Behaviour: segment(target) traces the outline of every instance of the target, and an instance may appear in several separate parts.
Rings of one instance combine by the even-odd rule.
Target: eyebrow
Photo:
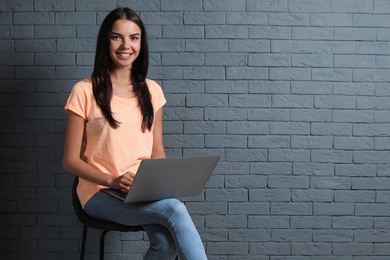
[[[112,35],[115,34],[113,35],[124,36],[122,34],[115,32],[111,32],[110,35]],[[135,34],[130,34],[130,36],[140,36],[140,34],[138,33],[133,33]]]

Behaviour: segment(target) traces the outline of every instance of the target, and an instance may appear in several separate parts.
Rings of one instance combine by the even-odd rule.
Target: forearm
[[[166,154],[164,148],[160,148],[158,149],[153,149],[151,156],[151,158],[166,158]]]
[[[103,186],[112,187],[113,180],[113,176],[107,173],[102,172],[91,166],[85,162],[80,159],[78,160],[68,160],[64,159],[63,162],[63,166],[65,170],[79,177],[89,181]]]

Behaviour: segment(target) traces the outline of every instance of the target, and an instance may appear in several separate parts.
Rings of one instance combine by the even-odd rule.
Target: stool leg
[[[84,260],[85,251],[86,243],[87,235],[88,231],[88,227],[85,225],[84,224],[83,232],[82,243],[80,255],[80,260]]]
[[[102,231],[100,238],[100,258],[98,259],[103,260],[104,260],[104,250],[105,236],[109,231],[107,230],[103,230],[105,231]]]

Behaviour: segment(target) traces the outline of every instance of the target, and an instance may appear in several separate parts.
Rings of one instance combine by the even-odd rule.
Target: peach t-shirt
[[[93,96],[92,84],[89,77],[75,84],[71,92],[64,110],[69,110],[84,118],[86,122],[84,137],[84,148],[82,152],[82,159],[93,167],[103,172],[115,176],[119,176],[129,171],[136,172],[140,164],[141,160],[150,158],[153,144],[153,133],[154,123],[151,131],[142,132],[141,128],[142,118],[138,104],[137,98],[123,98],[113,95],[111,102],[111,108],[115,119],[120,123],[119,127],[115,129],[111,127],[105,119]],[[84,207],[88,200],[103,187],[80,178],[77,192],[82,206]],[[162,89],[155,81],[147,79],[146,81],[151,95],[154,112],[158,111],[166,102]]]

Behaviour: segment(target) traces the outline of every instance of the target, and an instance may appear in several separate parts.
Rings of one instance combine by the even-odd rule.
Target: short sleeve
[[[165,105],[166,101],[163,91],[161,87],[154,81],[150,80],[147,82],[149,90],[152,96],[152,101],[154,110],[157,111],[162,107]]]
[[[78,83],[73,86],[73,87],[66,104],[65,107],[66,112],[71,111],[82,117],[83,117],[86,121],[88,117],[87,114],[87,102],[88,104],[87,97],[85,91],[79,83]]]

